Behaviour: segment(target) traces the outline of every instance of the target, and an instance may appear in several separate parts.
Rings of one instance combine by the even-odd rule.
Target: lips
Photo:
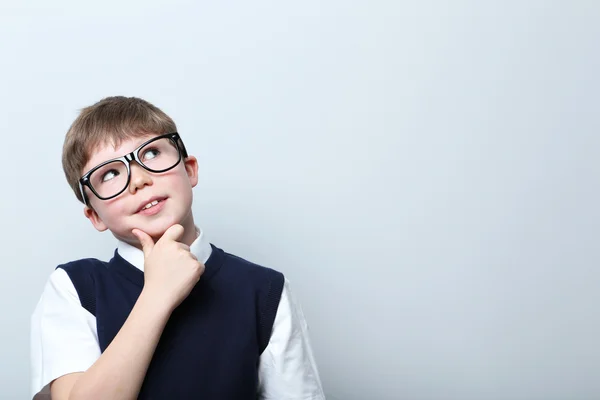
[[[136,212],[134,213],[139,213],[143,211],[152,210],[152,208],[156,207],[162,202],[167,199],[167,197],[161,196],[155,196],[143,201],[139,206]],[[159,203],[151,206],[152,207],[147,208],[145,207],[154,202],[158,202]]]

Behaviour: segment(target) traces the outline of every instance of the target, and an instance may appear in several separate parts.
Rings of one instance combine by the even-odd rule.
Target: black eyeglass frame
[[[170,170],[174,168],[184,159],[188,157],[187,151],[177,131],[155,137],[143,143],[137,148],[131,152],[123,156],[106,161],[95,167],[82,176],[79,181],[79,187],[81,195],[85,205],[88,206],[88,202],[89,200],[85,192],[84,187],[86,186],[93,192],[95,196],[101,200],[108,200],[118,196],[126,190],[130,183],[131,177],[131,171],[130,164],[135,160],[141,167],[150,172],[155,173],[162,173]],[[93,172],[106,165],[116,161],[120,161],[124,163],[127,169],[127,182],[124,186],[123,189],[114,195],[107,197],[102,197],[96,192],[90,182],[89,178]],[[162,138],[167,138],[171,140],[178,149],[179,159],[174,165],[166,169],[158,170],[154,170],[147,167],[139,158],[139,151],[149,144]]]

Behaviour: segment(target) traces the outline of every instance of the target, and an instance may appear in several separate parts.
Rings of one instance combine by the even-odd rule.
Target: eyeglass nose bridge
[[[131,178],[131,166],[134,161],[136,162],[138,166],[147,171],[149,171],[147,167],[141,162],[137,156],[135,151],[130,153],[123,156],[123,159],[127,161],[125,164],[126,164],[128,172],[129,177],[128,181],[128,185]]]
[[[147,172],[153,172],[147,168],[139,159],[137,156],[135,151],[130,153],[123,156],[123,159],[127,161],[126,163],[128,175],[127,186],[131,184],[132,177],[132,173],[131,166],[134,161],[141,169]]]
[[[130,153],[123,156],[122,159],[126,160],[127,162],[125,163],[127,167],[128,177],[128,181],[127,185],[129,185],[131,181],[132,175],[131,166],[134,161],[142,169],[147,172],[153,172],[141,162],[137,156],[135,151]]]

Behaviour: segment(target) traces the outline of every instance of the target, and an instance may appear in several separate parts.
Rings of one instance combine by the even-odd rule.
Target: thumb
[[[142,249],[144,253],[144,256],[147,257],[154,246],[154,242],[152,238],[146,233],[142,231],[139,229],[133,229],[132,232],[138,239],[142,246]]]
[[[180,224],[175,224],[168,228],[163,235],[161,239],[165,238],[170,240],[177,241],[183,236],[184,230],[183,226],[179,225]]]

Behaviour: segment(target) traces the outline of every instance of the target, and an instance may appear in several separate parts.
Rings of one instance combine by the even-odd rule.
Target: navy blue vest
[[[205,272],[190,294],[172,314],[164,330],[150,364],[138,398],[143,399],[212,399],[219,400],[234,399],[257,399],[258,367],[259,357],[268,344],[285,279],[281,273],[246,261],[211,245],[212,253],[206,264]],[[83,307],[96,316],[99,344],[102,352],[107,348],[126,320],[143,288],[144,280],[143,272],[126,261],[115,251],[114,257],[107,263],[94,259],[83,259],[58,266],[67,272],[76,289]]]

